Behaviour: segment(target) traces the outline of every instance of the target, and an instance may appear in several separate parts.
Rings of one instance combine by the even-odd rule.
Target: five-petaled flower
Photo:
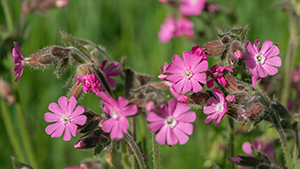
[[[214,84],[214,80],[217,79],[217,80],[221,85],[225,86],[227,83],[223,76],[224,74],[223,72],[226,70],[233,72],[233,68],[232,67],[228,67],[217,65],[215,65],[210,68],[211,71],[207,71],[207,73],[211,75],[213,78],[207,82],[207,86],[208,88],[212,88]]]
[[[252,47],[252,44],[248,40],[245,47],[247,52],[249,52],[244,55],[245,62],[244,60],[245,64],[249,67],[249,72],[253,74],[254,76],[265,77],[268,75],[274,75],[279,71],[273,66],[280,67],[282,63],[281,58],[277,56],[280,52],[278,47],[275,44],[273,47],[273,42],[270,40],[265,40],[263,44],[261,50],[259,46],[260,44],[259,40],[255,40]]]
[[[176,93],[184,94],[192,90],[195,92],[198,92],[202,90],[202,86],[198,83],[200,82],[204,84],[206,84],[206,74],[203,72],[206,71],[208,67],[208,63],[206,60],[202,60],[203,57],[199,57],[199,55],[190,53],[191,52],[185,51],[181,54],[183,54],[183,61],[178,55],[174,55],[172,60],[173,64],[171,64],[167,67],[166,71],[171,74],[165,78],[175,84],[172,86]]]
[[[16,82],[17,82],[20,77],[21,76],[23,72],[24,64],[23,62],[24,58],[20,48],[18,44],[19,43],[14,42],[15,48],[13,48],[12,53],[12,54],[14,58],[14,62],[17,64],[14,66],[13,73],[18,76],[13,80]]]
[[[273,147],[272,146],[272,142],[271,142],[267,144],[265,142],[263,139],[259,138],[260,139],[254,140],[252,142],[252,146],[250,142],[247,142],[243,143],[242,148],[242,149],[246,154],[250,155],[254,155],[251,147],[252,147],[258,152],[264,153],[268,158],[272,159],[275,153],[275,151]]]
[[[125,116],[132,116],[136,114],[137,112],[137,106],[132,104],[133,105],[129,105],[127,100],[120,96],[118,99],[118,103],[113,97],[107,95],[103,92],[101,92],[97,95],[102,98],[105,101],[99,101],[104,104],[104,109],[103,107],[104,112],[111,116],[110,117],[109,119],[104,121],[103,123],[102,130],[107,133],[111,133],[110,134],[111,139],[115,139],[118,140],[124,137],[123,133],[127,133],[128,131],[128,121]]]
[[[120,63],[116,62],[111,63],[110,65],[105,68],[105,66],[107,62],[107,60],[104,60],[101,65],[100,69],[104,72],[104,75],[108,84],[110,87],[111,88],[115,88],[116,84],[115,80],[110,77],[111,76],[117,76],[121,74],[122,74],[122,69],[113,70],[120,66]]]
[[[64,133],[63,141],[69,141],[71,138],[71,134],[76,137],[77,125],[83,125],[86,123],[87,117],[81,113],[84,113],[84,109],[81,105],[76,107],[77,100],[72,96],[69,100],[64,96],[63,96],[58,99],[58,104],[56,103],[52,103],[48,106],[49,110],[53,112],[53,113],[48,112],[44,114],[44,118],[46,122],[57,122],[48,126],[47,126],[45,130],[47,134],[57,138],[61,136]]]
[[[195,121],[196,117],[195,112],[191,111],[187,112],[191,107],[186,104],[180,103],[175,99],[171,99],[168,104],[164,104],[156,111],[158,112],[151,111],[148,113],[146,119],[151,123],[148,125],[150,132],[154,133],[159,130],[156,136],[156,141],[160,144],[164,144],[166,141],[168,145],[174,145],[178,143],[180,144],[184,144],[188,141],[189,137],[186,135],[191,135],[193,132],[193,125],[190,123]]]
[[[214,95],[217,99],[217,101],[214,97],[210,97],[207,102],[210,105],[203,108],[203,112],[206,114],[211,114],[205,119],[205,123],[212,123],[216,118],[215,126],[219,124],[222,119],[225,115],[227,111],[227,103],[226,103],[224,95],[220,89],[216,88],[215,87],[212,91]]]
[[[90,75],[86,75],[76,78],[78,81],[77,85],[79,85],[82,81],[83,85],[83,90],[86,94],[88,92],[91,87],[91,90],[97,94],[99,94],[100,90],[99,92],[99,86],[100,88],[101,84],[95,76],[94,74],[88,74]]]

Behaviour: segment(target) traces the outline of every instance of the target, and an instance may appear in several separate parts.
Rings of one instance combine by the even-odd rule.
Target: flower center
[[[65,124],[70,122],[70,117],[66,115],[63,115],[62,119],[61,117],[61,121],[64,125]]]
[[[192,76],[192,72],[188,70],[185,72],[185,76],[188,78],[190,78]]]
[[[117,119],[118,119],[119,115],[118,115],[117,111],[113,110],[111,110],[110,114],[112,118]]]
[[[219,102],[216,106],[216,109],[215,109],[217,113],[221,113],[224,109],[223,105],[220,103]]]
[[[172,116],[169,116],[169,117],[165,119],[165,124],[168,126],[172,128],[176,126],[175,125],[177,124],[176,118],[175,120]]]
[[[261,63],[259,64],[263,64],[266,58],[266,57],[260,54],[256,55],[255,58],[256,62]]]

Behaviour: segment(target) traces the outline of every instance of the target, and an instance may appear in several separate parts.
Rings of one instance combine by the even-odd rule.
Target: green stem
[[[153,155],[153,161],[154,169],[158,169],[161,168],[160,163],[160,155],[159,146],[155,139],[155,134],[152,134],[152,139]]]
[[[291,82],[290,78],[293,67],[292,62],[293,64],[294,56],[295,54],[297,49],[298,43],[298,39],[299,37],[297,36],[298,28],[297,26],[299,21],[296,15],[290,14],[289,21],[289,40],[287,53],[285,59],[285,63],[283,79],[283,87],[282,100],[282,104],[285,105],[287,104],[290,93],[290,82]]]
[[[25,162],[25,158],[22,152],[22,150],[19,143],[14,129],[13,128],[13,127],[10,116],[7,109],[7,106],[4,99],[1,99],[1,111],[3,119],[3,120],[6,130],[8,134],[9,139],[12,145],[12,147],[14,151],[16,154],[18,160],[24,162]]]
[[[11,13],[8,2],[6,1],[8,0],[1,0],[3,8],[3,9],[5,16],[6,21],[8,29],[10,32],[13,32],[13,22],[12,18]]]
[[[299,154],[299,138],[297,126],[294,130],[295,134],[295,143],[293,155],[293,164],[295,164],[297,162]]]
[[[128,133],[125,133],[124,136],[124,138],[127,144],[129,145],[133,152],[137,160],[140,167],[140,169],[146,169],[146,167],[144,159],[137,145],[132,138]]]
[[[273,121],[275,127],[279,136],[280,142],[281,142],[281,146],[282,146],[286,161],[287,165],[289,169],[293,169],[292,161],[291,156],[289,150],[288,144],[285,136],[284,133],[282,126],[281,126],[279,121],[277,115],[273,109],[274,108],[271,108],[271,112],[270,115]]]
[[[122,153],[124,164],[124,168],[126,169],[130,169],[128,157],[126,149],[126,144],[123,138],[121,141]]]
[[[23,143],[25,148],[25,150],[28,156],[29,162],[29,163],[34,169],[38,169],[36,159],[32,150],[32,146],[31,146],[29,137],[28,132],[27,132],[23,114],[21,107],[19,103],[16,103],[17,113],[19,126]]]
[[[235,148],[234,144],[235,146],[234,140],[235,142],[234,131],[234,123],[233,118],[232,120],[229,116],[228,118],[228,122],[227,135],[227,159],[226,157],[227,163],[227,169],[234,169],[235,167],[234,163],[231,160],[231,156],[232,158],[235,154]]]
[[[19,129],[21,133],[21,138],[25,148],[25,151],[29,161],[29,163],[34,169],[38,169],[36,159],[33,152],[28,133],[26,129],[25,120],[21,106],[20,100],[18,87],[18,83],[14,82],[13,79],[14,75],[12,70],[13,70],[14,61],[12,56],[10,52],[8,55],[10,61],[12,82],[14,90],[14,92],[16,96],[16,101],[15,106],[17,113],[18,122],[19,126]]]
[[[141,132],[143,133],[141,133],[142,141],[142,149],[143,153],[147,155],[147,144],[146,131],[146,127],[145,120],[144,116],[139,116],[140,118],[139,122],[140,121]]]

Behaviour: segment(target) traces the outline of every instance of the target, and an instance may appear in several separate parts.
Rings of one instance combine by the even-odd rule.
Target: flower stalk
[[[272,117],[273,122],[278,134],[281,144],[285,157],[286,163],[288,167],[288,168],[292,169],[293,168],[291,154],[290,154],[288,145],[286,137],[285,137],[283,129],[279,121],[278,117],[276,113],[273,109],[274,108],[271,108],[270,113],[271,119]]]
[[[153,155],[153,163],[154,169],[158,169],[161,168],[160,163],[160,155],[159,146],[155,139],[155,135],[157,134],[153,133],[152,135],[152,139]]]
[[[130,169],[128,157],[126,149],[126,144],[124,140],[125,139],[120,140],[121,143],[122,153],[123,158],[124,166],[125,169]]]
[[[124,133],[124,138],[127,144],[129,145],[133,152],[137,160],[140,167],[140,169],[146,169],[146,165],[143,157],[137,145],[132,138],[128,133]]]
[[[227,163],[227,169],[233,169],[235,168],[234,164],[231,160],[231,157],[234,157],[235,153],[235,148],[234,144],[235,146],[234,140],[235,142],[234,131],[234,122],[232,118],[228,117],[228,121],[227,136],[227,159],[226,157]]]

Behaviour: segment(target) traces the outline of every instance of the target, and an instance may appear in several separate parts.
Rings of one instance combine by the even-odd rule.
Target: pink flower
[[[151,123],[148,125],[150,132],[154,133],[159,130],[156,136],[156,141],[161,145],[167,142],[168,145],[174,145],[178,143],[181,144],[185,144],[189,139],[187,135],[191,135],[193,132],[193,125],[190,123],[195,121],[196,117],[196,113],[192,111],[186,112],[191,108],[186,104],[177,102],[177,99],[171,99],[168,104],[164,104],[159,108],[157,113],[152,111],[148,113],[146,119]]]
[[[83,84],[83,90],[86,94],[88,92],[91,87],[91,90],[97,94],[99,94],[99,88],[101,85],[101,84],[95,76],[94,74],[89,74],[91,75],[86,75],[76,78],[78,81],[77,85],[82,82]]]
[[[234,54],[235,58],[239,60],[242,59],[243,55],[243,53],[239,50],[235,51]]]
[[[226,97],[226,101],[230,103],[232,103],[236,101],[235,99],[235,95],[229,95]]]
[[[58,104],[56,103],[52,103],[48,106],[49,110],[53,112],[53,113],[48,112],[44,114],[44,118],[46,122],[57,122],[48,126],[47,126],[45,130],[48,135],[52,134],[51,137],[55,137],[57,138],[61,136],[64,131],[64,136],[62,140],[67,141],[71,139],[71,135],[76,136],[77,125],[83,125],[86,123],[87,117],[84,115],[80,115],[84,112],[84,108],[80,106],[75,107],[77,102],[76,99],[72,96],[69,100],[64,96],[63,96],[58,99]]]
[[[227,111],[227,102],[226,104],[224,95],[220,89],[216,88],[215,87],[212,91],[214,95],[217,99],[217,101],[214,97],[210,97],[207,102],[210,105],[203,108],[203,112],[206,114],[211,114],[206,118],[205,123],[212,123],[216,118],[217,120],[214,126],[218,125],[226,113]]]
[[[171,17],[168,18],[167,17],[162,25],[161,24],[160,30],[158,34],[160,42],[165,43],[167,42],[174,37],[176,28],[175,20]]]
[[[206,0],[180,0],[182,1],[182,5],[180,7],[180,12],[185,15],[189,16],[190,15],[200,15],[205,6]]]
[[[12,54],[14,58],[14,62],[17,64],[14,66],[13,73],[18,76],[13,80],[16,82],[17,82],[20,77],[21,76],[23,72],[24,64],[23,62],[24,58],[20,48],[17,42],[14,42],[15,48],[14,49],[13,47]]]
[[[252,85],[254,88],[259,79],[259,76],[252,76]]]
[[[69,1],[68,3],[68,0],[56,0],[56,2],[55,2],[57,7],[63,7],[67,5],[68,5]]]
[[[249,52],[244,55],[245,62],[244,60],[245,64],[249,67],[249,72],[253,74],[254,76],[265,77],[268,75],[274,75],[279,71],[273,66],[280,67],[282,63],[281,58],[277,56],[279,53],[279,49],[276,45],[272,46],[273,42],[269,40],[264,41],[264,42],[261,49],[259,48],[259,44],[260,44],[259,40],[254,40],[253,47],[249,41],[248,40],[245,47],[247,52]]]
[[[207,58],[204,51],[199,47],[199,45],[192,47],[191,52],[191,54],[196,54],[200,56],[201,58],[200,62],[203,60],[207,60]]]
[[[111,116],[110,117],[110,118],[103,123],[102,130],[107,133],[111,133],[110,134],[111,139],[115,139],[118,140],[122,138],[123,138],[123,132],[127,134],[128,128],[128,121],[125,116],[132,116],[136,114],[137,112],[137,106],[135,105],[128,105],[128,100],[127,100],[122,97],[118,97],[118,102],[113,98],[109,96],[108,96],[103,92],[101,92],[97,95],[102,98],[105,101],[101,101],[104,105],[104,109],[103,107],[104,112]]]
[[[252,145],[248,142],[243,143],[242,148],[242,149],[246,154],[250,155],[254,155],[251,147],[252,147],[258,152],[264,153],[268,158],[272,159],[275,153],[275,151],[273,147],[272,148],[272,143],[265,144],[264,140],[258,139],[260,140],[256,140],[252,141]]]
[[[169,66],[167,62],[165,62],[163,68],[161,68],[161,73],[163,73],[159,75],[158,78],[162,80],[163,80],[167,77],[166,72],[167,74],[166,69],[168,66]]]
[[[194,34],[194,32],[193,28],[194,24],[189,20],[185,18],[182,18],[180,19],[176,22],[176,26],[175,35],[178,36],[186,35],[190,37],[192,37]]]
[[[172,87],[176,93],[184,94],[192,90],[195,92],[198,92],[202,90],[202,86],[198,83],[200,82],[204,84],[206,84],[206,74],[202,72],[207,70],[208,66],[208,62],[206,60],[200,61],[203,58],[196,54],[192,54],[187,51],[185,51],[181,54],[183,54],[183,61],[178,55],[174,55],[172,60],[173,64],[171,64],[167,67],[166,72],[173,73],[165,78],[173,83],[174,83]]]
[[[116,84],[115,80],[110,77],[111,76],[117,76],[121,74],[122,74],[122,69],[113,70],[120,66],[120,63],[116,62],[114,62],[108,66],[109,67],[104,68],[107,62],[107,60],[104,60],[102,63],[101,67],[99,68],[103,71],[108,84],[111,88],[115,88]]]
[[[228,67],[217,65],[215,65],[210,68],[211,71],[207,71],[207,73],[211,75],[213,78],[209,81],[207,83],[208,88],[212,88],[214,84],[214,80],[217,79],[217,80],[221,85],[225,86],[227,83],[223,76],[224,74],[223,72],[226,70],[233,72],[233,68],[232,67]]]

